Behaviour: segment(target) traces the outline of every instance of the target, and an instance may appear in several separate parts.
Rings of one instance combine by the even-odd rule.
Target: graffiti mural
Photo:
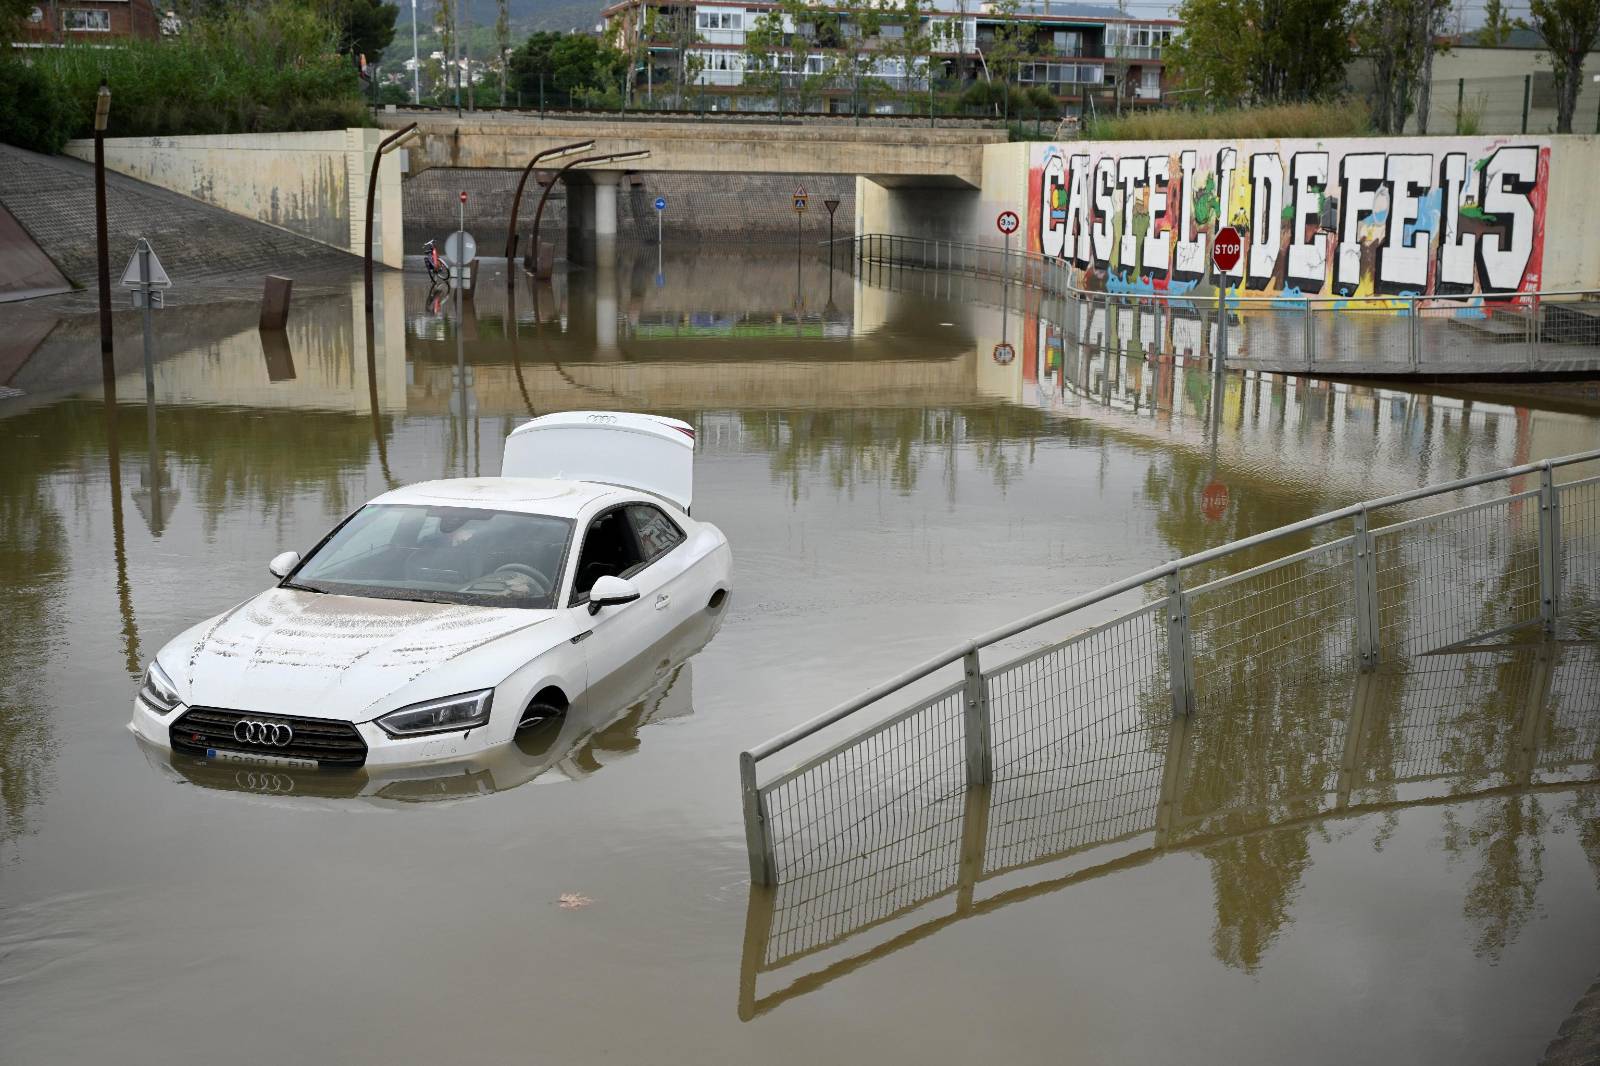
[[[1408,295],[1511,294],[1539,289],[1550,154],[1548,138],[1447,138],[1416,139],[1266,140],[1225,143],[1172,142],[1036,145],[1030,154],[1029,249],[1073,264],[1075,284],[1098,291],[1181,294],[1203,283],[1211,289],[1210,240],[1218,228],[1232,224],[1244,236],[1244,255],[1224,279],[1229,290],[1291,297],[1377,298]]]

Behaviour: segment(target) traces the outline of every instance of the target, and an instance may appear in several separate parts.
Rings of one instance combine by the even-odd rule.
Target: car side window
[[[682,530],[658,508],[651,505],[637,504],[630,505],[627,509],[644,558],[648,562],[661,556],[686,539]]]
[[[618,507],[597,516],[590,524],[584,538],[575,575],[571,603],[585,602],[595,582],[602,576],[624,576],[644,562],[625,508]]]

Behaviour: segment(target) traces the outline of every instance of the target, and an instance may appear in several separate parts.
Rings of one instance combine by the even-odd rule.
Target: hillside
[[[518,40],[535,30],[554,30],[591,29],[598,20],[600,12],[609,0],[511,0],[509,5],[513,40]],[[475,28],[492,27],[496,16],[498,0],[469,0],[466,12]],[[434,0],[417,0],[417,16],[424,35],[431,28],[435,7]],[[401,10],[397,23],[397,39],[410,36],[411,6],[407,0],[395,0]]]

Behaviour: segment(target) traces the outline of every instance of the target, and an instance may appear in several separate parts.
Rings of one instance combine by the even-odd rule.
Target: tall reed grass
[[[286,131],[341,128],[373,124],[361,95],[360,80],[349,58],[335,53],[335,27],[310,6],[296,0],[282,0],[268,5],[246,7],[191,22],[182,37],[170,40],[120,42],[109,47],[74,46],[29,51],[25,60],[9,59],[0,65],[0,79],[27,87],[15,93],[23,107],[37,112],[30,125],[14,120],[11,125],[33,130],[31,147],[53,152],[68,138],[91,136],[96,94],[103,77],[113,93],[107,136],[139,136]],[[0,119],[0,138],[11,133]],[[32,70],[18,70],[17,63],[25,62]]]
[[[1096,140],[1165,140],[1354,137],[1372,133],[1369,111],[1363,102],[1353,101],[1293,104],[1207,112],[1196,110],[1151,110],[1117,117],[1103,116],[1089,120],[1084,126],[1082,138]]]

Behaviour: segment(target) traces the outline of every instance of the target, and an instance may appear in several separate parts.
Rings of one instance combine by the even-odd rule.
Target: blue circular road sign
[[[654,206],[657,211],[665,211],[667,204],[665,197],[657,197],[654,202]]]

